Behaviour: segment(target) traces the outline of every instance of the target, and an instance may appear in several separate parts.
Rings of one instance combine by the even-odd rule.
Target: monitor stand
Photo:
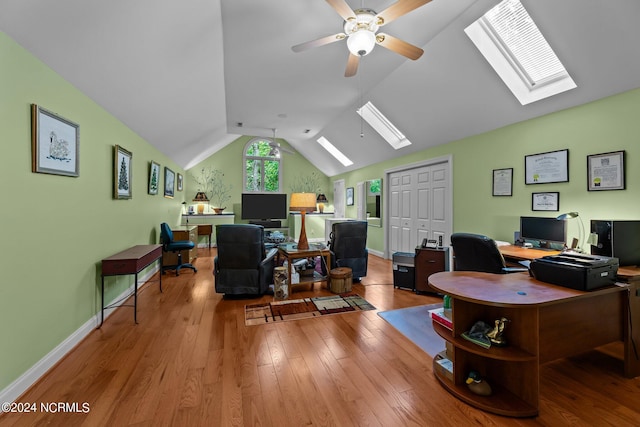
[[[281,228],[281,221],[279,220],[252,220],[248,222],[251,224],[264,226],[262,227],[266,228]]]

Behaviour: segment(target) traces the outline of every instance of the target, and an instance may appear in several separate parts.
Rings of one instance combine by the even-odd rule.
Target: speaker
[[[591,245],[591,254],[619,258],[619,266],[625,266],[640,265],[640,221],[636,220],[591,220],[591,232],[597,234],[597,245]]]

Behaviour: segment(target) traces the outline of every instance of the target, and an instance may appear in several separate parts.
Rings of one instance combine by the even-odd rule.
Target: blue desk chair
[[[182,241],[174,241],[173,236],[173,232],[167,223],[161,223],[161,241],[163,245],[163,252],[172,252],[177,254],[177,265],[163,265],[162,270],[163,274],[167,270],[175,270],[177,276],[181,268],[190,268],[197,272],[197,269],[190,263],[183,263],[182,258],[182,251],[193,249],[195,245],[192,241],[188,240]]]

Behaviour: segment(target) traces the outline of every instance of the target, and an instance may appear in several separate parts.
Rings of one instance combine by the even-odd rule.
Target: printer
[[[583,291],[588,291],[615,284],[619,262],[617,258],[603,256],[564,252],[558,255],[552,255],[532,260],[529,267],[531,275],[537,280]]]

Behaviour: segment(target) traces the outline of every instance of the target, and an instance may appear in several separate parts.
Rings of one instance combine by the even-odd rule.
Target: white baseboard
[[[101,316],[101,312],[99,311],[57,346],[14,381],[0,392],[0,402],[14,402],[34,384],[50,369],[78,344],[92,332],[94,331],[99,324]],[[137,290],[139,291],[144,285],[155,273],[159,271],[159,264],[138,280],[143,285]],[[117,301],[126,297],[134,291],[133,285],[112,300]],[[117,307],[104,310],[105,322]],[[4,412],[0,408],[0,413]]]
[[[379,257],[384,258],[384,252],[370,249],[368,249],[369,253],[370,253]]]

